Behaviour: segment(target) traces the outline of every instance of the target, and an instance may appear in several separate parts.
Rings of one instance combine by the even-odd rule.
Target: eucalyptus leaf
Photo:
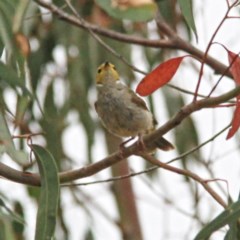
[[[7,206],[6,205],[4,201],[2,201],[4,200],[0,198],[0,209],[2,206],[2,208],[6,210],[6,211],[9,215],[8,214],[9,218],[10,219],[11,219],[23,225],[24,223],[25,225],[24,219],[19,215],[13,211]]]
[[[111,16],[117,19],[121,19],[119,20],[125,19],[133,21],[140,22],[149,21],[153,19],[156,13],[156,5],[152,3],[142,5],[135,7],[130,6],[125,8],[115,7],[112,6],[111,1],[112,0],[96,0],[96,3],[103,9]]]
[[[0,238],[2,240],[15,240],[14,232],[12,226],[11,220],[4,214],[3,213],[2,215],[0,211]]]
[[[230,224],[229,225],[229,229],[226,234],[224,238],[224,240],[236,240],[240,239],[240,234],[239,227],[237,223],[237,222],[237,221]]]
[[[0,110],[0,140],[2,147],[3,145],[5,149],[4,149],[7,154],[15,161],[21,164],[26,163],[28,159],[28,156],[26,152],[16,150],[15,146],[13,142],[12,137],[9,130],[7,123],[2,112]],[[2,150],[3,152],[3,147]]]
[[[220,214],[213,220],[209,223],[202,229],[201,230],[194,239],[195,240],[200,240],[209,239],[212,233],[216,231],[222,227],[228,224],[234,223],[235,222],[239,219],[240,215],[240,201],[237,201],[229,206],[229,207]]]
[[[30,96],[31,94],[26,88],[24,84],[24,79],[21,77],[19,77],[15,70],[11,67],[7,65],[0,61],[0,87],[4,88],[3,89],[7,86],[9,86],[13,88],[19,87],[24,91],[22,92]]]
[[[0,39],[3,43],[8,51],[13,52],[14,48],[13,41],[12,42],[13,37],[12,30],[12,24],[9,19],[9,16],[6,15],[6,13],[4,13],[0,5]]]
[[[15,125],[17,125],[18,127],[19,123],[20,125],[22,121],[25,113],[30,101],[29,97],[25,95],[21,96],[18,96],[16,112],[15,117]]]
[[[194,19],[193,15],[192,6],[192,0],[178,0],[182,13],[190,29],[192,29],[196,37],[196,39],[198,39],[197,32]]]
[[[35,154],[40,173],[41,177],[41,190],[38,211],[37,216],[35,236],[35,240],[45,240],[50,239],[54,236],[54,232],[56,223],[57,212],[59,197],[59,182],[57,166],[55,160],[52,156],[47,150],[40,146],[36,145],[31,145],[31,148]]]

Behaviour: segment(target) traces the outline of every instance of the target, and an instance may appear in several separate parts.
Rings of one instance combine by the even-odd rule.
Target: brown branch
[[[213,43],[213,41],[215,38],[220,29],[226,20],[228,15],[230,11],[234,6],[234,2],[231,6],[229,6],[224,16],[218,25],[211,37],[208,44],[206,49],[204,53],[203,60],[200,68],[198,81],[196,86],[195,93],[193,101],[196,101],[198,92],[199,90],[202,79],[204,68],[204,67],[208,53]]]
[[[240,94],[240,85],[234,89],[220,96],[200,100],[192,103],[183,107],[180,111],[161,127],[151,134],[147,135],[143,138],[144,143],[147,148],[152,149],[156,140],[160,138],[169,131],[174,128],[178,125],[186,118],[192,113],[201,109],[205,108],[209,108],[219,104],[227,101],[235,97]],[[107,157],[102,160],[79,169],[59,173],[59,177],[62,184],[68,182],[78,179],[90,176],[102,170],[107,168],[120,161],[132,155],[136,155],[140,151],[139,144],[135,143],[134,144],[124,149],[121,153],[119,152],[114,153]],[[40,178],[39,174],[18,171],[12,168],[11,168],[0,162],[0,176],[15,182],[36,186],[40,186]]]
[[[158,166],[159,167],[175,173],[186,176],[192,179],[201,184],[212,197],[221,205],[225,208],[227,207],[227,205],[223,199],[208,185],[209,180],[202,179],[201,177],[194,173],[188,170],[177,168],[175,167],[162,162],[150,155],[145,153],[141,153],[143,154],[138,154],[148,161],[154,165]]]
[[[92,24],[86,21],[83,21],[75,16],[69,14],[65,12],[60,8],[59,9],[56,5],[40,0],[36,0],[34,1],[40,5],[40,6],[45,8],[49,10],[52,13],[59,17],[60,20],[67,22],[73,25],[81,28],[86,30],[90,30],[98,34],[123,42],[132,43],[144,46],[155,47],[166,47],[173,48],[173,45],[170,40],[150,40],[143,38],[131,35],[129,35],[121,33],[98,26],[99,25]]]
[[[105,183],[110,182],[119,181],[127,178],[131,178],[136,176],[148,173],[158,169],[158,168],[156,165],[155,167],[151,167],[138,172],[133,172],[123,175],[121,175],[105,179],[101,180],[85,182],[75,183],[63,184],[60,186],[64,187],[79,186],[83,186],[97,184]],[[170,160],[166,162],[165,163],[165,164],[169,164],[178,160],[180,160],[189,155],[193,153],[201,148],[210,142],[214,141],[214,140],[231,126],[231,124],[228,125],[228,126],[224,128],[213,136],[199,145],[189,150]],[[205,167],[208,164],[204,164]]]
[[[201,61],[205,59],[205,63],[214,69],[216,73],[224,74],[227,67],[223,64],[212,57],[208,55],[204,58],[204,52],[198,49],[183,39],[176,34],[169,30],[168,24],[161,19],[161,21],[157,21],[158,25],[165,29],[165,33],[169,33],[168,39],[152,40],[132,35],[125,34],[121,33],[108,29],[100,27],[100,26],[83,21],[77,17],[69,14],[65,12],[60,8],[55,5],[50,3],[46,3],[45,1],[41,0],[34,0],[38,5],[47,9],[52,13],[59,17],[60,19],[73,25],[89,31],[89,30],[93,32],[109,38],[123,42],[149,47],[158,48],[166,48],[182,50],[188,53],[193,55]],[[226,75],[232,77],[231,73],[228,71]]]
[[[228,92],[217,97],[208,98],[199,100],[195,102],[193,102],[185,106],[174,116],[167,122],[159,128],[154,132],[144,137],[144,139],[148,145],[148,140],[152,145],[152,142],[156,141],[161,136],[165,134],[170,130],[174,128],[180,124],[184,119],[194,112],[195,112],[204,108],[211,108],[219,104],[229,100],[239,95],[240,93],[240,86],[237,86],[236,88]]]

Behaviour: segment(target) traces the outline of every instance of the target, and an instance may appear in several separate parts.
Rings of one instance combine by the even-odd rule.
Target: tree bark
[[[131,178],[127,178],[119,181],[115,181],[113,184],[113,190],[117,205],[120,217],[120,223],[122,235],[124,240],[141,240],[143,239],[140,225],[139,220],[135,197],[133,187],[131,182]],[[129,167],[126,159],[116,164],[111,167],[113,177],[125,175],[129,174]],[[121,143],[120,139],[106,132],[106,138],[109,154],[118,150]]]

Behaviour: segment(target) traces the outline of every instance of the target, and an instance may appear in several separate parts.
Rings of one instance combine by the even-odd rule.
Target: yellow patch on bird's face
[[[96,77],[96,83],[99,84],[103,84],[109,82],[114,82],[119,80],[119,75],[114,65],[108,62],[106,62],[102,64],[98,67],[98,69]]]

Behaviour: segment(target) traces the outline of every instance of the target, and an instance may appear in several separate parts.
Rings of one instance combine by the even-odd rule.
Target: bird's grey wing
[[[129,93],[131,94],[131,101],[141,108],[145,110],[149,111],[146,104],[144,100],[137,96],[133,91],[129,89]]]
[[[136,95],[132,90],[129,90],[131,95],[131,98],[132,102],[133,102],[138,106],[148,111],[149,111],[149,110],[144,100]],[[154,117],[153,115],[153,124],[155,127],[158,123],[157,121]]]

